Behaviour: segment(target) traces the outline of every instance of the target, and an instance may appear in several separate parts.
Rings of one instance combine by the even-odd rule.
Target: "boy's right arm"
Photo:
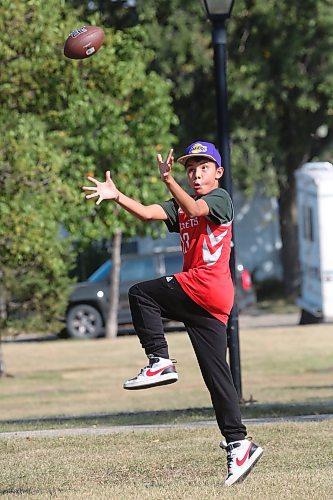
[[[86,199],[98,197],[96,204],[99,205],[104,200],[112,200],[136,217],[143,221],[156,220],[167,220],[167,215],[161,206],[157,204],[149,205],[146,206],[139,202],[125,195],[118,190],[111,178],[110,171],[107,171],[105,181],[101,182],[92,177],[87,178],[96,185],[94,186],[85,186],[81,189],[91,194],[86,194]]]

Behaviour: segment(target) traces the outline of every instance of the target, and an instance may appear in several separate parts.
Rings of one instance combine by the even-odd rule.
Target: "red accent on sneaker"
[[[253,443],[250,443],[248,448],[245,454],[241,460],[239,460],[237,456],[236,461],[237,466],[242,466],[245,462],[248,457],[252,444]]]
[[[171,364],[169,365],[154,371],[150,371],[152,370],[149,368],[146,373],[147,376],[154,376],[168,368],[172,367],[173,365]]]

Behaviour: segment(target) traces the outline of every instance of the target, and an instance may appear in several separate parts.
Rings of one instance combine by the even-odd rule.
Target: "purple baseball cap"
[[[185,155],[179,157],[177,161],[185,166],[188,158],[195,157],[206,157],[217,163],[220,168],[222,166],[221,161],[221,157],[219,153],[214,144],[200,141],[196,141],[196,142],[187,147],[185,151]]]

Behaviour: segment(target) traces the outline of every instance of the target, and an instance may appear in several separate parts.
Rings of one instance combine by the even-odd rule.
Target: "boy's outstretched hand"
[[[119,192],[116,187],[113,181],[112,182],[110,171],[106,172],[105,182],[101,182],[92,177],[91,176],[87,177],[89,181],[93,182],[96,186],[83,186],[82,189],[87,192],[91,192],[92,193],[85,196],[87,200],[88,199],[93,198],[99,196],[98,200],[96,201],[96,205],[99,205],[103,200],[110,199],[110,200],[118,198]]]
[[[157,160],[160,171],[161,178],[162,180],[166,180],[171,172],[174,163],[173,150],[174,149],[170,149],[170,150],[165,161],[163,161],[161,154],[157,154]]]

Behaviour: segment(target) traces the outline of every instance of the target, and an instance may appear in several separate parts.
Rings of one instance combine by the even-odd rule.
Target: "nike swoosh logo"
[[[245,462],[248,457],[252,444],[253,443],[250,443],[248,448],[243,458],[239,460],[237,456],[236,461],[237,466],[242,466]]]
[[[171,364],[169,365],[164,367],[157,370],[153,371],[149,368],[146,373],[147,376],[152,376],[156,375],[161,372],[168,368],[172,367],[173,365]]]

